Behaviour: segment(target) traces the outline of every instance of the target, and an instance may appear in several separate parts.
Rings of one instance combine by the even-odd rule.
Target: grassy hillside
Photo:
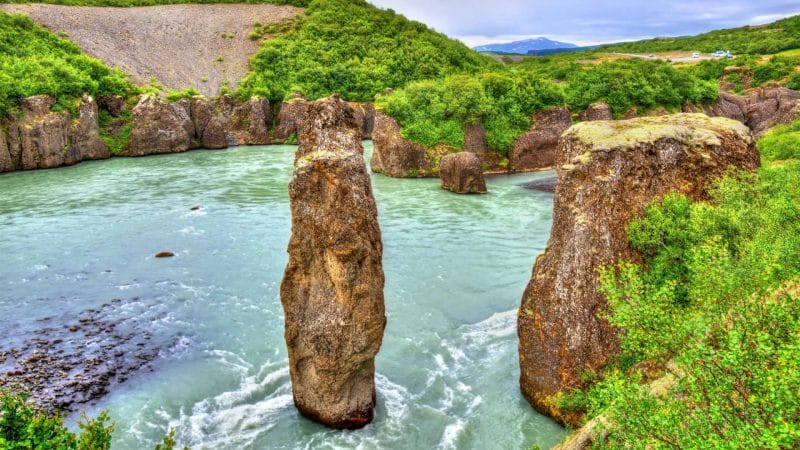
[[[136,90],[121,71],[111,69],[100,61],[84,55],[76,45],[49,32],[36,25],[26,16],[0,13],[0,117],[8,114],[14,109],[19,98],[35,95],[46,94],[57,98],[57,108],[70,109],[84,92],[97,96],[111,94],[127,95]]]
[[[240,92],[245,95],[259,95],[273,100],[284,99],[296,90],[311,98],[318,98],[337,92],[348,100],[371,101],[377,93],[389,88],[398,88],[413,80],[442,77],[456,73],[473,73],[499,66],[493,60],[472,51],[462,44],[389,10],[380,10],[362,0],[314,0],[308,5],[305,16],[288,32],[267,41],[251,61],[251,73],[240,83]]]
[[[587,393],[578,391],[559,399],[561,407],[589,411],[589,417],[603,413],[617,426],[600,448],[796,448],[800,438],[800,329],[800,120],[764,135],[759,144],[763,165],[755,174],[733,172],[717,183],[711,202],[694,202],[675,194],[649,207],[643,216],[629,225],[628,233],[631,244],[645,256],[645,264],[626,263],[607,268],[600,281],[610,304],[609,320],[622,331],[621,354],[604,372],[586,377],[597,382]],[[678,385],[655,398],[645,384],[666,374],[674,375]]]
[[[721,50],[726,50],[739,54],[770,54],[790,49],[800,48],[800,14],[762,26],[748,26],[731,29],[717,30],[690,37],[668,38],[661,38],[636,42],[618,44],[602,47],[603,51],[610,51],[640,53],[660,52],[680,50],[710,52]]]

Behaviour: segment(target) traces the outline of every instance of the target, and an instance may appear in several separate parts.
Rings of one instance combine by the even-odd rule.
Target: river
[[[553,175],[542,173],[489,177],[489,196],[460,196],[439,190],[437,179],[392,179],[374,174],[373,180],[384,244],[385,296],[388,324],[382,349],[377,358],[378,404],[374,423],[359,431],[331,431],[299,417],[292,404],[279,294],[291,224],[287,188],[291,176],[294,146],[268,146],[91,162],[60,169],[0,175],[0,287],[0,324],[6,344],[33,334],[44,318],[65,325],[92,308],[148,339],[135,344],[159,356],[86,410],[91,416],[106,408],[116,423],[113,449],[150,449],[172,427],[180,443],[196,449],[392,448],[401,449],[526,449],[536,445],[546,449],[564,437],[564,429],[532,410],[519,392],[515,312],[536,256],[544,250],[552,221],[552,195],[519,187],[520,183]],[[154,253],[164,250],[175,252],[175,258],[155,259]]]

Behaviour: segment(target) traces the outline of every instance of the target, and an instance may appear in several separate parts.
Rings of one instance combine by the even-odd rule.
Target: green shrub
[[[790,124],[777,127],[772,130],[762,137],[758,143],[758,147],[763,159],[767,161],[785,160],[792,159],[800,159],[800,119]]]
[[[126,96],[136,92],[136,88],[130,84],[125,75],[118,69],[110,69],[98,60],[82,54],[76,45],[35,25],[31,19],[23,15],[0,13],[0,117],[7,115],[17,107],[17,102],[20,98],[45,94],[57,98],[57,109],[74,109],[76,100],[84,93],[96,96],[115,94]]]
[[[185,99],[190,99],[197,96],[201,96],[200,92],[193,88],[189,88],[182,90],[172,90],[168,92],[165,98],[167,102],[172,103]]]

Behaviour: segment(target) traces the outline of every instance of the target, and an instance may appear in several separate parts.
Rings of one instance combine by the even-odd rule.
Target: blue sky
[[[501,42],[541,36],[582,45],[665,36],[691,35],[714,29],[761,24],[800,13],[800,0],[562,0],[493,0],[368,0],[381,8],[390,8],[412,19],[420,21],[471,46],[494,42]]]

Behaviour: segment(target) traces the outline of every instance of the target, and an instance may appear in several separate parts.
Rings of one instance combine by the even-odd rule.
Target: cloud
[[[537,36],[582,44],[588,44],[641,39],[649,37],[691,35],[715,29],[765,23],[800,13],[800,6],[796,0],[764,0],[757,2],[750,0],[652,0],[648,1],[634,0],[533,0],[461,0],[369,0],[377,6],[392,9],[471,45]]]

